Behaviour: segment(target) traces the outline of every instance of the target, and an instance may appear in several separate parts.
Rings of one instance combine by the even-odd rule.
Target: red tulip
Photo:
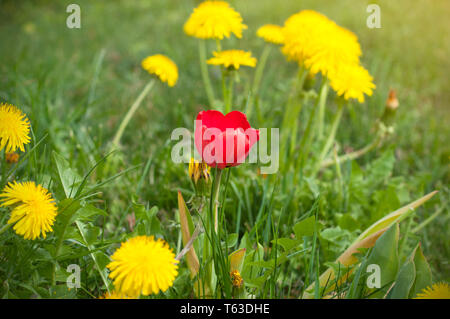
[[[211,110],[206,111],[201,111],[198,115],[196,120],[195,137],[195,145],[203,160],[207,164],[212,167],[217,167],[220,169],[239,165],[244,162],[248,155],[251,148],[259,139],[259,130],[252,129],[244,113],[237,111],[233,111],[224,116],[220,111]]]

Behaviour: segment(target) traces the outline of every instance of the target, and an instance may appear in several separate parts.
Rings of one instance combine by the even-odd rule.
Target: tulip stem
[[[213,107],[215,99],[214,94],[209,75],[208,68],[206,61],[207,60],[206,53],[206,44],[205,40],[201,39],[199,39],[199,59],[202,78],[205,88],[208,100],[211,107]]]
[[[150,91],[154,85],[155,83],[155,79],[152,79],[144,88],[143,90],[134,102],[131,107],[128,111],[121,123],[118,130],[115,135],[112,144],[112,148],[116,148],[120,146],[119,145],[120,141],[125,129],[129,123],[134,114],[137,110],[145,97]]]
[[[214,215],[213,219],[215,232],[217,233],[218,227],[218,214],[219,198],[219,194],[221,179],[223,173],[223,169],[218,169],[216,173],[212,190],[212,194],[211,198],[212,202],[210,204],[210,208]]]

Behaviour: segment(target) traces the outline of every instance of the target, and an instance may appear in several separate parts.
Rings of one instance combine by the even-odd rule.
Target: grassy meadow
[[[246,0],[229,2],[241,15],[248,28],[240,39],[233,36],[220,42],[223,48],[248,50],[259,60],[265,46],[271,46],[258,93],[250,94],[256,68],[242,67],[234,87],[232,107],[244,113],[252,103],[248,120],[253,128],[280,128],[280,136],[289,135],[289,153],[280,157],[280,170],[275,174],[261,175],[258,164],[242,164],[221,180],[219,237],[214,237],[212,257],[215,269],[212,277],[206,246],[208,231],[201,233],[194,244],[201,269],[193,277],[187,254],[178,264],[178,275],[170,288],[148,298],[181,298],[200,297],[194,282],[212,280],[211,296],[219,298],[272,298],[333,297],[365,298],[386,296],[365,289],[362,267],[335,285],[330,291],[318,289],[319,277],[331,267],[336,271],[336,260],[363,232],[380,219],[436,190],[436,194],[386,232],[372,249],[367,248],[357,257],[362,266],[383,250],[382,244],[395,246],[397,270],[407,263],[418,244],[430,268],[432,283],[450,281],[449,204],[450,186],[450,120],[449,103],[450,3],[444,0],[390,1],[311,0],[295,1]],[[186,35],[182,28],[198,1],[152,0],[95,1],[76,0],[81,9],[81,29],[66,28],[66,6],[74,1],[0,1],[0,101],[14,104],[26,114],[31,123],[30,142],[16,164],[8,164],[2,158],[0,187],[12,181],[33,181],[49,190],[59,209],[53,229],[45,238],[26,240],[10,228],[2,231],[10,216],[11,208],[0,206],[0,298],[98,298],[114,287],[107,268],[110,257],[122,242],[139,234],[164,238],[176,256],[185,247],[180,210],[191,216],[193,225],[201,225],[203,207],[211,197],[197,197],[186,165],[171,161],[171,131],[181,126],[193,131],[195,117],[202,110],[223,108],[220,67],[209,66],[209,73],[217,101],[216,105],[209,105],[199,65],[198,39]],[[373,77],[376,89],[363,103],[351,102],[345,105],[332,150],[327,157],[332,160],[365,147],[373,141],[390,89],[396,90],[399,106],[389,132],[376,147],[355,159],[331,164],[316,172],[314,168],[325,139],[312,140],[308,153],[302,153],[301,140],[320,87],[320,78],[309,81],[298,113],[292,114],[295,130],[283,131],[283,123],[292,86],[298,72],[298,64],[288,61],[277,46],[268,44],[256,36],[256,29],[267,23],[282,25],[289,16],[303,9],[315,10],[356,34],[362,49],[361,63]],[[169,57],[178,65],[179,78],[174,88],[158,81],[144,99],[123,133],[119,150],[110,154],[111,143],[123,118],[151,77],[140,65],[144,58],[157,52]],[[239,267],[244,284],[237,289],[227,277],[228,254],[243,248],[245,253]],[[324,137],[329,132],[337,109],[334,92],[330,88],[324,116]],[[366,25],[368,3],[377,3],[381,9],[381,28],[370,29]],[[66,289],[67,268],[71,263],[81,266],[81,288]],[[216,48],[216,41],[206,41],[208,59]],[[392,265],[392,261],[385,258],[381,270]],[[180,206],[179,191],[186,204]],[[218,171],[211,167],[211,179]],[[412,290],[403,297],[415,297]]]

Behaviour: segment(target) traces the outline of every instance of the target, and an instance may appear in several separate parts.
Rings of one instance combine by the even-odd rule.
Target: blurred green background
[[[207,107],[207,100],[201,80],[196,39],[187,37],[183,32],[183,25],[198,1],[155,0],[149,1],[126,0],[120,1],[0,1],[0,100],[15,104],[30,115],[34,134],[37,141],[47,133],[46,146],[40,148],[40,171],[45,172],[50,162],[50,149],[56,150],[80,170],[86,170],[101,158],[121,119],[150,77],[140,66],[141,60],[148,55],[159,53],[167,55],[177,63],[180,75],[178,83],[173,89],[161,84],[146,98],[123,137],[124,153],[123,167],[148,163],[150,170],[144,184],[136,188],[142,172],[131,173],[112,186],[108,196],[97,203],[110,211],[117,224],[123,223],[131,195],[138,195],[142,200],[158,206],[171,218],[176,206],[175,189],[190,187],[185,165],[168,165],[170,132],[176,127],[193,127],[193,120],[198,111]],[[400,103],[395,136],[395,163],[393,175],[403,177],[409,195],[401,198],[413,200],[434,189],[440,190],[439,198],[418,213],[422,220],[438,209],[444,209],[444,213],[426,227],[420,235],[436,279],[449,279],[450,267],[448,260],[450,253],[448,236],[449,222],[448,218],[450,138],[449,85],[450,55],[450,2],[446,0],[428,0],[366,1],[344,0],[335,1],[313,0],[298,1],[247,0],[230,2],[241,14],[248,27],[241,40],[233,38],[223,41],[223,47],[250,50],[258,58],[264,44],[255,34],[258,27],[267,23],[282,24],[286,18],[302,9],[317,10],[357,34],[363,50],[362,62],[374,77],[377,88],[373,96],[347,114],[337,136],[344,145],[359,149],[371,140],[370,128],[383,111],[389,88],[396,89]],[[261,92],[261,109],[251,120],[253,127],[276,127],[280,124],[290,79],[297,73],[296,64],[286,62],[279,50],[273,50],[264,75]],[[81,6],[81,29],[66,28],[66,6],[75,2]],[[382,29],[370,29],[366,26],[367,6],[370,2],[380,4]],[[236,102],[238,110],[244,104],[253,70],[245,70],[241,75]],[[220,74],[218,69],[210,69],[218,96]],[[362,165],[377,156],[369,155],[359,160]],[[36,181],[46,181],[45,173],[35,174]]]

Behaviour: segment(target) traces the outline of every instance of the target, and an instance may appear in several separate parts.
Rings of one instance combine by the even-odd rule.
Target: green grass
[[[2,46],[0,53],[0,100],[19,106],[30,117],[33,133],[33,145],[45,138],[13,175],[19,180],[34,180],[49,188],[60,202],[64,197],[52,152],[60,154],[81,178],[107,154],[112,139],[124,115],[151,77],[139,67],[141,60],[149,54],[162,53],[176,61],[181,75],[174,89],[158,83],[135,114],[122,139],[122,152],[101,163],[87,179],[89,192],[95,194],[86,201],[108,213],[91,221],[92,226],[102,230],[95,247],[105,247],[103,258],[110,255],[129,231],[127,215],[138,211],[137,203],[145,205],[143,209],[157,206],[157,223],[149,226],[148,231],[164,237],[178,251],[182,249],[177,209],[177,191],[181,190],[187,201],[194,192],[185,165],[172,163],[170,134],[176,126],[192,129],[197,111],[209,108],[199,69],[197,41],[184,35],[182,27],[197,1],[77,1],[81,8],[82,29],[69,29],[65,26],[67,1],[16,2],[0,0],[0,34]],[[366,7],[371,1],[284,1],[278,6],[271,0],[231,1],[248,26],[242,39],[223,40],[223,47],[249,49],[258,58],[265,44],[255,34],[257,28],[264,23],[282,24],[288,16],[302,9],[315,9],[357,34],[363,50],[363,64],[373,74],[377,88],[372,96],[363,105],[354,104],[346,108],[337,135],[341,152],[347,148],[359,149],[373,140],[375,122],[382,115],[389,88],[396,89],[400,103],[394,133],[382,147],[340,167],[331,166],[315,178],[306,178],[295,184],[290,173],[263,178],[257,174],[257,166],[245,164],[232,171],[224,204],[224,233],[239,233],[239,240],[232,248],[261,246],[266,261],[278,255],[271,240],[291,236],[294,223],[317,214],[321,231],[341,227],[339,231],[308,237],[304,246],[309,251],[289,256],[287,262],[278,265],[263,289],[256,291],[259,297],[293,298],[300,295],[304,288],[326,269],[324,262],[334,261],[363,230],[380,217],[434,190],[439,190],[438,195],[419,209],[411,221],[402,223],[402,234],[409,234],[404,243],[403,258],[420,242],[432,269],[433,281],[450,279],[449,213],[448,208],[450,173],[449,168],[450,148],[447,141],[450,136],[448,104],[450,97],[448,78],[450,45],[448,20],[450,5],[447,1],[376,1],[381,7],[381,29],[366,28]],[[38,263],[27,256],[45,259],[46,241],[26,242],[11,231],[0,235],[0,295],[6,297],[39,295],[48,296],[50,261]],[[280,127],[292,80],[298,71],[295,64],[287,63],[279,50],[272,49],[262,80],[260,94],[250,121],[253,127]],[[80,256],[59,262],[64,265],[74,262],[81,263],[88,271],[83,274],[83,290],[77,292],[78,297],[99,296],[105,288],[88,252],[78,247],[72,247]],[[240,73],[240,83],[236,86],[234,107],[239,110],[244,109],[254,70],[248,69]],[[166,297],[188,297],[192,291],[186,267],[182,261],[179,277]],[[216,96],[220,96],[220,73],[218,68],[210,68]],[[303,132],[311,105],[307,105],[300,115],[299,137]],[[326,129],[329,129],[336,107],[330,102],[326,110]],[[427,225],[416,232],[410,232],[438,210],[442,212]],[[94,186],[128,169],[125,173],[97,190]],[[7,209],[0,209],[0,225],[4,225],[8,219]],[[209,43],[209,52],[215,48],[215,43]],[[319,152],[319,147],[313,145],[312,152]]]

